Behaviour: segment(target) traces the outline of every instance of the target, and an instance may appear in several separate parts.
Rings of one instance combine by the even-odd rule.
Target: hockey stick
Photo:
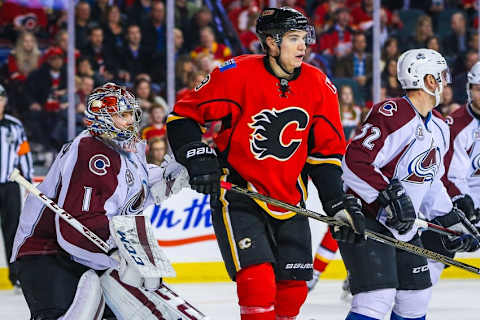
[[[109,245],[105,242],[97,235],[89,229],[82,224],[70,214],[57,205],[54,201],[46,196],[37,188],[23,177],[20,173],[18,169],[14,169],[12,173],[9,178],[10,181],[16,182],[20,185],[24,187],[31,193],[34,195],[56,214],[71,226],[78,231],[96,245],[103,251],[106,253],[108,253],[110,249]]]
[[[365,230],[365,235],[371,239],[403,250],[430,259],[474,273],[478,275],[480,274],[480,268],[467,264],[461,262],[440,254],[418,246],[369,230]],[[279,200],[237,186],[227,182],[221,182],[221,188],[241,194],[251,198],[257,199],[288,210],[326,223],[330,225],[345,226],[351,226],[348,224],[338,220],[333,217],[327,216],[301,207],[295,206]]]
[[[461,222],[463,225],[472,236],[479,241],[480,241],[480,234],[479,232],[473,223],[466,217],[464,212],[460,210],[457,211],[459,211],[458,213],[462,221]]]
[[[454,236],[460,236],[464,235],[461,232],[452,230],[442,226],[417,218],[414,223],[416,226],[422,229],[435,232],[441,234],[441,235]]]

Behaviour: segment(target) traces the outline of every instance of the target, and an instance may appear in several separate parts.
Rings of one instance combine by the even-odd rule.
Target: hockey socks
[[[277,318],[277,320],[291,320],[295,319],[298,314],[301,307],[306,299],[308,290],[305,281],[295,280],[281,280],[276,282],[277,289],[276,294],[275,310]]]
[[[392,311],[391,315],[390,320],[425,320],[426,318],[426,316],[425,315],[421,317],[415,318],[405,318],[398,315]]]
[[[276,291],[275,276],[271,264],[267,263],[261,263],[263,264],[249,266],[239,271],[236,276],[237,289],[237,293],[239,301],[240,311],[242,320],[275,320],[275,306]]]
[[[378,320],[378,319],[363,315],[354,312],[350,312],[347,316],[345,320]]]

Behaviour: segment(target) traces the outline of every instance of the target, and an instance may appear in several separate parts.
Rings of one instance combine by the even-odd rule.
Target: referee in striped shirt
[[[8,178],[14,168],[18,168],[29,181],[32,181],[33,173],[33,168],[32,159],[29,146],[22,123],[15,117],[5,114],[5,109],[7,102],[7,94],[3,86],[0,84],[0,155],[1,159],[0,164],[0,215],[2,232],[6,255],[6,261],[10,260],[14,238],[19,222],[19,218],[21,210],[21,195],[19,185],[14,182],[10,182]],[[13,285],[18,285],[14,265],[9,263],[9,278]]]

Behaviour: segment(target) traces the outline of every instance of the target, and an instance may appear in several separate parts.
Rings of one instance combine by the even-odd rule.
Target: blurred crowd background
[[[83,130],[83,114],[86,96],[96,86],[111,81],[127,86],[136,96],[144,113],[142,136],[148,141],[150,162],[161,161],[166,151],[164,118],[171,107],[166,104],[166,33],[165,2],[157,0],[76,0],[75,17],[75,49],[76,119],[77,133]],[[66,30],[67,14],[62,0],[2,0],[0,7],[0,82],[8,91],[7,112],[19,118],[25,125],[36,167],[48,167],[60,146],[67,141],[67,125],[66,58],[68,35]],[[447,58],[453,78],[453,84],[444,90],[444,102],[437,108],[442,114],[447,115],[466,102],[466,74],[478,59],[478,20],[475,0],[382,0],[381,19],[381,99],[404,94],[396,77],[397,58],[403,50],[425,47],[439,51]],[[336,85],[339,91],[340,110],[347,139],[372,106],[372,56],[373,0],[278,0],[276,5],[293,7],[307,15],[316,29],[317,43],[308,49],[305,61],[323,70]],[[215,67],[234,56],[246,53],[261,53],[261,47],[255,33],[255,23],[261,9],[269,5],[269,0],[176,0],[174,37],[175,53],[175,82],[176,100],[193,88]],[[210,142],[218,125],[213,123],[205,137]]]

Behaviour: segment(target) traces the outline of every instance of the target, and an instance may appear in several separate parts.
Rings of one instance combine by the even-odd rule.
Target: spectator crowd
[[[83,0],[76,2],[75,13],[75,103],[77,132],[82,130],[86,96],[95,87],[109,81],[127,86],[136,96],[143,111],[142,136],[161,153],[166,153],[164,120],[169,108],[165,100],[166,90],[166,29],[165,2],[158,0]],[[9,94],[7,112],[23,120],[37,165],[48,165],[56,151],[67,139],[66,125],[67,121],[66,58],[68,43],[67,16],[61,1],[29,0],[4,0],[0,7],[0,83],[6,87]],[[423,47],[434,49],[446,56],[453,76],[453,84],[443,92],[444,102],[437,108],[445,116],[466,102],[465,88],[467,72],[478,59],[477,9],[475,0],[382,0],[380,41],[381,47],[381,98],[403,95],[396,74],[397,59],[404,50]],[[340,109],[345,132],[348,139],[372,104],[372,66],[373,0],[278,0],[276,4],[295,8],[308,16],[316,31],[317,43],[308,49],[305,61],[323,70],[337,86],[339,93]],[[174,38],[176,99],[180,99],[198,84],[214,68],[234,56],[244,53],[261,53],[261,47],[255,33],[255,23],[261,9],[270,3],[265,0],[223,0],[222,4],[233,28],[236,39],[244,48],[235,51],[224,42],[224,31],[219,31],[214,14],[203,0],[176,0]],[[215,124],[208,132],[210,141],[219,125]]]

